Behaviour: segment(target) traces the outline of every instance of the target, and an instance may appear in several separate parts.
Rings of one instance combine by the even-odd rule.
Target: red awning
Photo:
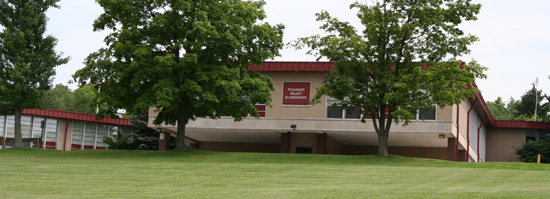
[[[124,118],[115,119],[113,118],[106,117],[101,120],[96,120],[93,114],[81,113],[65,111],[48,109],[26,109],[21,113],[29,115],[42,116],[60,118],[66,119],[86,121],[104,123],[112,124],[129,126],[130,123],[128,119]]]

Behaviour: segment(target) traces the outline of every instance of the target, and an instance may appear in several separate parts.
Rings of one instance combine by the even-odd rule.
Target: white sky
[[[477,80],[477,84],[480,89],[486,101],[493,101],[500,95],[505,101],[512,97],[517,99],[530,88],[536,77],[539,77],[539,88],[545,93],[550,93],[550,61],[550,14],[547,10],[550,6],[550,0],[530,0],[521,2],[509,0],[474,0],[475,3],[482,3],[482,8],[477,21],[467,23],[461,26],[466,33],[470,33],[479,37],[480,41],[471,46],[472,53],[459,59],[468,62],[473,58],[490,70],[486,72],[488,78],[484,80]],[[102,12],[102,8],[92,0],[60,0],[61,9],[49,9],[48,33],[54,35],[59,41],[56,49],[71,57],[71,61],[67,64],[57,68],[54,84],[61,83],[67,85],[75,71],[83,67],[84,57],[104,46],[103,38],[108,32],[92,32],[92,23]],[[266,0],[265,10],[267,15],[267,21],[272,24],[282,23],[286,26],[284,38],[285,44],[298,38],[323,33],[319,28],[320,22],[315,21],[315,14],[322,10],[328,10],[331,15],[343,21],[349,21],[361,30],[360,23],[356,16],[356,10],[350,10],[349,5],[357,0]],[[278,61],[314,61],[315,57],[306,55],[304,51],[298,51],[286,47],[282,52],[282,56],[274,59]],[[77,85],[72,84],[70,88],[75,89]]]

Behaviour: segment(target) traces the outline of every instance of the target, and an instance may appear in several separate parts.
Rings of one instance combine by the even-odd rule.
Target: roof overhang
[[[22,113],[22,114],[31,115],[50,117],[61,118],[66,119],[86,121],[93,122],[113,124],[129,126],[130,124],[129,120],[125,118],[116,118],[118,119],[106,117],[102,119],[98,120],[96,119],[94,114],[90,114],[73,112],[57,110],[47,109],[24,109]]]

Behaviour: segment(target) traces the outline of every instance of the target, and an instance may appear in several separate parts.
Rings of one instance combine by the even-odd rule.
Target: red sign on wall
[[[310,91],[310,83],[308,82],[284,82],[283,101],[283,105],[309,105]]]

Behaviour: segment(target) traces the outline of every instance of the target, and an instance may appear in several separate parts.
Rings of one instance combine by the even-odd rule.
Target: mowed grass
[[[375,155],[363,156],[246,153],[228,153],[191,150],[180,152],[106,150],[62,151],[24,148],[0,150],[0,198],[550,198],[550,165],[544,164],[512,163],[460,163],[445,161],[402,157],[398,156],[380,157]]]

